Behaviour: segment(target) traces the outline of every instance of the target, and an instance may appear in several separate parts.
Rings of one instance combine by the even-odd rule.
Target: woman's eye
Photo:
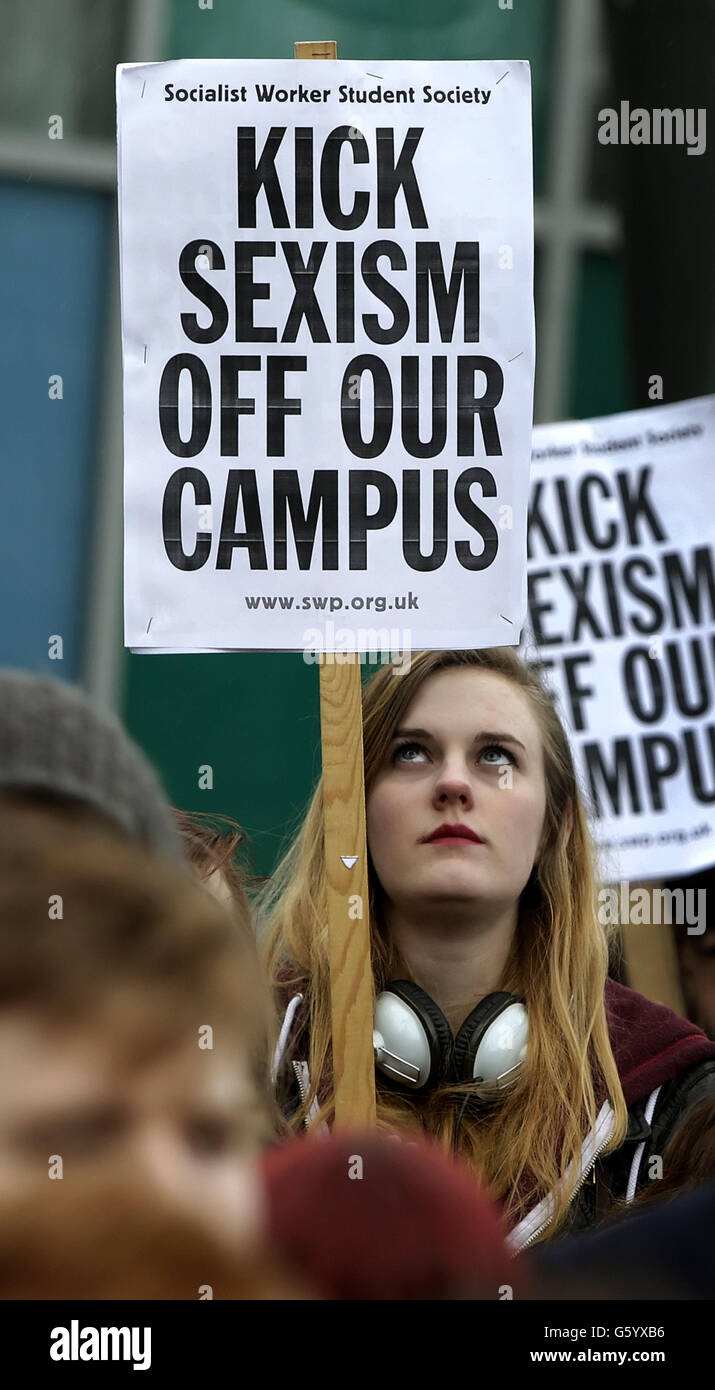
[[[423,746],[418,743],[405,743],[398,746],[392,756],[392,762],[403,762],[407,763],[419,760],[413,756],[402,756],[406,754],[424,754],[425,750]]]
[[[512,754],[501,745],[492,745],[482,750],[480,757],[485,759],[490,765],[502,765],[503,759],[509,763],[514,764],[516,760]],[[487,757],[491,754],[499,754],[503,756],[498,760],[492,757]]]
[[[424,761],[429,756],[425,747],[418,743],[411,742],[398,745],[392,754],[391,763],[412,764]],[[506,764],[517,765],[516,759],[510,751],[501,745],[491,745],[484,748],[478,756],[478,760],[492,766],[502,766]]]

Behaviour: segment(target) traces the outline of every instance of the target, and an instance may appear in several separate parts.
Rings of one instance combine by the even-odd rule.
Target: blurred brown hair
[[[200,880],[205,881],[214,873],[220,874],[226,885],[239,922],[248,930],[252,930],[250,906],[245,884],[249,877],[236,863],[235,854],[245,838],[243,828],[229,817],[172,808],[174,819],[182,838],[186,857]]]
[[[659,1200],[666,1200],[697,1189],[715,1181],[715,1093],[701,1099],[689,1110],[664,1149],[662,1157],[663,1175],[661,1179],[652,1179],[627,1209],[631,1211]]]
[[[150,1191],[117,1174],[111,1179],[83,1179],[82,1185],[32,1180],[15,1198],[0,1200],[0,1300],[92,1300],[96,1299],[197,1300],[204,1298],[240,1300],[301,1300],[312,1297],[304,1282],[286,1271],[275,1256],[263,1248],[235,1250],[213,1238],[201,1226]]]
[[[237,933],[230,915],[182,869],[128,841],[81,823],[69,824],[40,808],[0,806],[0,1009],[25,1008],[42,1012],[53,1023],[100,1020],[128,1061],[136,1062],[196,1037],[207,1020],[222,1034],[222,1044],[248,1057],[251,1070],[268,1106],[268,1024],[270,1009],[254,943],[247,933]]]

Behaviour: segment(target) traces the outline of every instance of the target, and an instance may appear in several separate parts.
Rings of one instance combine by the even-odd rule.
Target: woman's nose
[[[466,774],[455,768],[444,770],[435,784],[434,799],[436,807],[444,807],[452,803],[463,808],[470,808],[473,804],[473,793],[470,781]]]

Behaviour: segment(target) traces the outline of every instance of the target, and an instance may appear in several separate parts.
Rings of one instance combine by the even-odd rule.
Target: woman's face
[[[511,681],[497,673],[470,668],[450,668],[428,678],[417,693],[400,722],[369,795],[366,808],[368,844],[375,871],[390,902],[410,912],[432,903],[489,904],[503,908],[517,901],[528,880],[539,851],[544,822],[546,796],[541,733],[527,696]],[[463,827],[464,836],[453,833],[429,839],[443,825]]]

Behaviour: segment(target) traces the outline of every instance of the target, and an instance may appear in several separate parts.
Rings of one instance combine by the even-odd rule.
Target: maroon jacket
[[[628,1132],[620,1148],[602,1158],[598,1156],[610,1138],[612,1111],[603,1091],[596,1094],[601,1107],[596,1126],[585,1141],[566,1231],[572,1234],[596,1225],[617,1200],[630,1200],[649,1183],[648,1158],[660,1154],[691,1106],[708,1094],[715,1094],[715,1046],[700,1029],[668,1008],[653,1002],[608,978],[605,989],[606,1016],[611,1044],[629,1114]],[[292,1005],[301,987],[283,980],[278,990],[281,1018],[289,1006],[293,1014],[284,1031],[282,1055],[277,1077],[279,1099],[286,1115],[294,1113],[308,1086],[309,1033],[305,999]],[[550,1198],[543,1199],[511,1233],[510,1242],[515,1250],[531,1244],[550,1220]],[[322,1079],[318,1094],[320,1104],[330,1095],[330,1075]]]
[[[650,1092],[700,1063],[715,1060],[715,1046],[698,1027],[666,1007],[651,1001],[635,991],[608,979],[605,988],[606,1011],[610,1039],[626,1102],[629,1106]]]

